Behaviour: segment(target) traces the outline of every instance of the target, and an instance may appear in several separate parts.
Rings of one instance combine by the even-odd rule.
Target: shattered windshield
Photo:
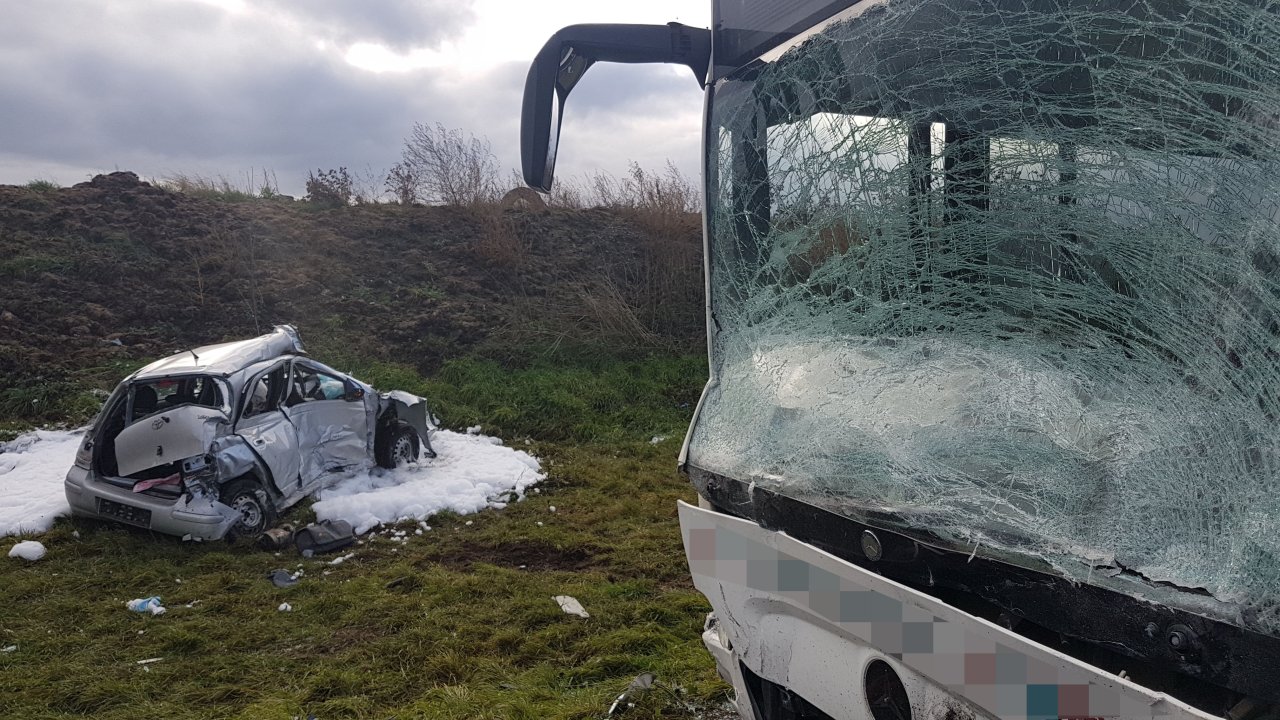
[[[881,510],[963,547],[1050,562],[1069,576],[1087,581],[1097,568],[1121,569],[1245,606],[1252,626],[1280,634],[1280,204],[1280,23],[1273,5],[1257,0],[1063,0],[889,0],[839,22],[774,60],[750,65],[715,86],[707,148],[714,377],[688,449],[693,466],[846,511]]]

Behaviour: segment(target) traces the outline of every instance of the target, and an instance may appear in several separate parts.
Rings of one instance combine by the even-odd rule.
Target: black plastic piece
[[[563,28],[551,37],[533,61],[526,79],[521,120],[521,158],[524,181],[534,189],[549,193],[552,186],[557,147],[565,100],[589,67],[596,62],[684,64],[690,67],[700,85],[705,87],[711,58],[711,31],[673,23],[666,25],[601,24],[574,25]]]

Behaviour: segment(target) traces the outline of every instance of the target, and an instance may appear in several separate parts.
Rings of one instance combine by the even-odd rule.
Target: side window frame
[[[281,363],[254,376],[244,387],[239,405],[237,422],[275,411],[280,411],[283,404],[282,387],[287,383],[282,380],[289,377],[289,363]],[[252,401],[252,392],[256,385],[265,379],[268,383],[268,394],[266,406],[262,409],[252,414],[248,413],[249,405]],[[270,378],[272,374],[277,373],[285,370],[283,377],[273,382]]]

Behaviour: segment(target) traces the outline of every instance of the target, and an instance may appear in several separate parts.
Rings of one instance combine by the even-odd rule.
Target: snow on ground
[[[361,534],[376,525],[404,519],[420,520],[445,509],[464,515],[489,507],[503,507],[508,493],[521,497],[527,488],[545,477],[536,458],[524,452],[505,447],[499,438],[439,430],[431,438],[439,457],[414,466],[393,471],[374,469],[343,477],[326,489],[314,507],[318,519],[337,518],[348,520]],[[0,536],[48,531],[56,517],[69,513],[62,484],[82,438],[82,431],[39,431],[20,436],[12,442],[0,443]]]
[[[0,444],[0,536],[44,532],[50,528],[55,518],[69,512],[64,490],[64,478],[74,461],[83,431],[36,431],[25,434],[10,442]]]
[[[505,494],[513,492],[521,498],[527,488],[544,478],[538,460],[525,452],[503,446],[500,439],[476,434],[465,434],[441,430],[432,435],[432,445],[439,457],[416,466],[390,471],[375,469],[344,478],[322,492],[322,499],[312,506],[318,519],[342,519],[351,523],[357,533],[364,533],[376,525],[403,520],[422,520],[445,509],[464,515],[489,507],[505,507]]]

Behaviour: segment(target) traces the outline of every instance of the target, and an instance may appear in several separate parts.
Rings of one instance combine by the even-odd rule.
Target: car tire
[[[378,435],[375,441],[375,460],[380,467],[391,469],[416,461],[420,455],[420,440],[416,431],[408,425],[401,422],[385,427]]]
[[[251,541],[255,540],[273,526],[277,518],[275,507],[259,482],[249,478],[243,478],[224,485],[220,493],[220,502],[241,512],[241,518],[234,523],[228,531],[226,536],[228,540],[246,539]]]

